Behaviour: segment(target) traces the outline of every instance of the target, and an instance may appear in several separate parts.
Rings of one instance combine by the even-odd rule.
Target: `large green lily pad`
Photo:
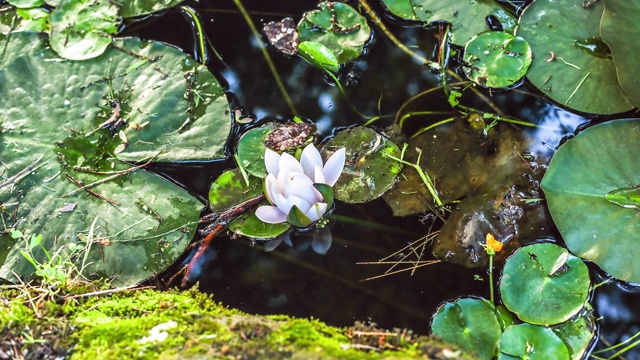
[[[600,37],[600,21],[604,8],[603,1],[594,1],[590,7],[583,6],[581,1],[567,0],[536,0],[527,7],[520,18],[516,34],[526,39],[531,46],[535,57],[527,75],[532,84],[553,100],[567,107],[586,113],[607,114],[623,112],[634,108],[626,94],[619,85],[616,73],[616,68],[608,48]]]
[[[30,32],[18,32],[5,35],[0,35],[0,45],[2,46],[2,50],[0,53],[0,68],[3,68],[17,58],[26,55],[36,54],[35,53],[48,47],[48,42],[44,35],[39,33],[28,31]]]
[[[336,57],[339,63],[346,63],[354,60],[362,54],[364,47],[371,35],[371,29],[368,24],[366,18],[351,6],[341,2],[321,2],[318,6],[319,9],[306,12],[298,25],[299,38],[301,43],[307,41],[320,43],[330,49]]]
[[[498,350],[498,342],[500,338],[501,328],[497,320],[494,306],[488,301],[484,299],[472,298],[462,298],[452,302],[448,302],[442,305],[435,314],[431,324],[432,332],[443,340],[457,345],[466,352],[474,353],[481,359],[494,359]]]
[[[465,61],[469,66],[464,69],[467,76],[479,85],[495,88],[506,87],[512,85],[521,79],[526,73],[532,61],[532,56],[531,49],[527,42],[521,37],[516,37],[506,32],[495,31],[481,34],[473,38],[466,44],[464,57]]]
[[[51,32],[50,44],[57,53],[64,58],[75,60],[83,60],[92,58],[102,54],[112,41],[112,35],[116,34],[119,23],[118,7],[109,0],[94,0],[72,1],[68,0],[63,2],[56,8],[50,14]]]
[[[561,146],[553,158],[541,185],[546,195],[550,212],[569,249],[576,255],[591,261],[616,278],[625,281],[640,283],[640,262],[638,262],[638,224],[640,224],[640,211],[635,208],[607,200],[607,194],[639,185],[640,179],[640,168],[636,160],[640,157],[640,147],[637,142],[640,137],[640,119],[623,119],[597,125],[587,129]]]
[[[569,352],[567,347],[559,337],[550,329],[540,326],[528,324],[520,324],[508,327],[502,335],[500,339],[500,351],[499,360],[517,359],[544,360],[552,359],[557,360],[570,360]]]
[[[563,322],[575,315],[584,307],[590,288],[590,282],[588,270],[582,260],[570,254],[567,250],[552,243],[540,243],[522,247],[507,259],[500,282],[500,289],[504,305],[523,321],[533,324],[544,325],[551,325]]]
[[[363,127],[353,127],[340,132],[323,146],[322,153],[324,160],[328,159],[333,152],[341,148],[346,148],[346,161],[343,171],[334,187],[335,198],[348,203],[364,203],[377,198],[386,192],[396,183],[396,179],[404,165],[386,156],[389,155],[400,158],[400,151],[397,145],[372,129]]]
[[[410,20],[420,20],[430,24],[439,21],[451,23],[451,43],[463,47],[472,37],[490,30],[486,23],[498,21],[502,26],[502,30],[513,33],[516,23],[516,18],[500,6],[494,1],[487,1],[449,0],[445,1],[439,0],[383,0],[388,9],[397,16]]]
[[[43,244],[51,255],[70,244],[84,245],[91,244],[88,258],[91,264],[84,273],[114,278],[114,286],[136,283],[165,269],[181,254],[193,236],[202,206],[195,198],[167,181],[122,161],[209,159],[222,156],[230,121],[224,114],[226,100],[222,94],[216,95],[219,85],[208,71],[174,48],[160,43],[127,39],[117,41],[118,49],[112,47],[99,57],[81,62],[60,61],[51,50],[43,50],[32,56],[19,57],[0,71],[0,97],[6,100],[0,110],[3,131],[0,136],[0,157],[5,166],[0,187],[0,199],[4,205],[3,215],[5,230],[17,229],[26,234],[43,234]],[[0,254],[0,277],[14,282],[17,276],[30,279],[35,269],[19,252],[27,249],[26,240],[3,236]],[[101,124],[115,117],[119,105],[122,123],[101,128]],[[199,90],[201,97],[197,107],[188,99],[189,87],[192,91]],[[83,190],[74,192],[78,187],[72,180],[86,184],[98,183],[90,188],[95,194]],[[34,258],[41,262],[46,260],[45,253],[35,248]],[[193,109],[194,122],[186,125],[186,109]],[[91,228],[95,236],[87,238]]]
[[[603,40],[611,50],[612,55],[615,63],[618,80],[621,86],[630,96],[633,103],[636,107],[640,107],[640,74],[637,64],[637,56],[640,51],[640,43],[636,40],[640,30],[640,2],[624,0],[607,0],[603,2],[605,8],[600,25],[600,32]]]

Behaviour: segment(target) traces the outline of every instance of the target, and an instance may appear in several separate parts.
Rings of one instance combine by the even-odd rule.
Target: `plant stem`
[[[263,55],[276,82],[280,91],[282,94],[290,110],[294,116],[299,116],[299,115],[281,79],[269,54],[250,16],[242,4],[240,0],[233,0],[236,6],[237,6],[251,30]]]
[[[202,65],[206,65],[208,61],[208,55],[205,43],[205,33],[201,23],[200,17],[196,10],[189,6],[181,6],[180,9],[181,13],[190,21],[195,25],[196,29],[194,36],[197,42],[197,51],[198,49],[196,60],[198,60]]]
[[[494,256],[493,254],[489,254],[489,275],[490,295],[490,300],[495,306],[494,291],[493,272],[493,260]]]
[[[404,154],[408,145],[404,144],[401,155],[401,159],[387,153],[383,155],[391,159],[413,168],[417,171],[420,177],[433,198],[435,202],[438,207],[442,207],[444,205],[439,198],[432,182],[430,178],[423,170],[419,165],[422,152],[419,152],[418,158],[415,164],[403,160]]]

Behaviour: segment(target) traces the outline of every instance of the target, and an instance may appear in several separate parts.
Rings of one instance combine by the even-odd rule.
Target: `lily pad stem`
[[[194,34],[194,38],[197,44],[197,49],[195,58],[203,65],[207,64],[209,56],[208,57],[207,49],[205,43],[205,35],[204,30],[201,23],[200,17],[196,10],[189,6],[180,6],[180,11],[185,18],[193,24],[195,25]]]
[[[433,183],[428,175],[423,170],[419,165],[422,151],[418,151],[418,158],[415,164],[403,160],[404,155],[407,148],[408,144],[405,143],[402,150],[400,159],[394,156],[387,153],[383,153],[383,157],[384,156],[391,159],[413,168],[416,170],[438,207],[442,207],[443,205],[434,187]]]
[[[335,82],[337,86],[347,102],[347,103],[352,110],[361,117],[366,120],[370,120],[372,118],[369,116],[365,115],[357,109],[346,94],[341,84],[338,79],[331,71],[325,70],[326,74],[328,74]]]
[[[237,6],[251,30],[263,55],[276,82],[280,91],[282,94],[290,110],[295,117],[299,115],[280,77],[270,56],[267,51],[265,46],[250,16],[241,2],[241,0],[234,0],[235,5]]]
[[[491,251],[492,252],[488,252],[489,258],[489,277],[490,295],[490,299],[491,303],[495,305],[494,291],[493,270],[493,263],[495,252]]]

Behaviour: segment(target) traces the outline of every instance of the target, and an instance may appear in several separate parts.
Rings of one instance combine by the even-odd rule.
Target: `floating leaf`
[[[640,225],[640,211],[611,202],[606,199],[607,194],[636,186],[640,180],[640,168],[637,163],[640,153],[638,142],[640,135],[640,119],[622,119],[597,125],[585,130],[561,146],[553,158],[541,185],[546,195],[550,213],[569,249],[576,255],[591,261],[616,278],[625,281],[640,283],[640,264],[637,260],[638,223]]]
[[[464,58],[468,65],[465,69],[465,72],[469,78],[480,85],[495,88],[506,87],[512,85],[521,79],[526,73],[532,61],[532,54],[530,46],[523,38],[514,36],[505,32],[494,31],[481,34],[473,38],[466,44]]]
[[[317,5],[319,9],[306,12],[298,25],[298,29],[301,46],[303,42],[309,41],[319,43],[330,49],[337,59],[340,65],[354,60],[362,54],[364,46],[370,37],[371,31],[366,19],[353,8],[349,5],[341,2],[322,2]]]
[[[384,4],[391,13],[401,18],[409,20],[417,20],[417,18],[413,8],[412,0],[383,0]]]
[[[5,50],[4,52],[0,52],[0,56],[4,56],[0,60],[0,68],[3,68],[17,58],[26,55],[32,55],[41,50],[48,48],[48,42],[46,38],[43,34],[32,32],[16,32],[9,35],[4,35],[0,34],[0,44]]]
[[[484,299],[470,298],[462,298],[452,302],[447,302],[440,307],[434,316],[431,326],[432,332],[443,340],[457,345],[466,352],[474,353],[481,359],[493,359],[496,355],[498,351],[498,342],[500,338],[501,330],[500,326],[496,317],[494,306],[488,301]]]
[[[118,15],[118,7],[109,0],[86,0],[82,1],[72,0],[66,0],[57,8],[52,11],[50,16],[51,30],[50,45],[61,57],[73,60],[83,60],[93,58],[103,53],[112,41],[112,36],[116,33],[120,21]]]
[[[216,212],[225,211],[232,207],[240,204],[259,195],[263,192],[263,185],[261,179],[254,177],[249,177],[249,185],[247,185],[239,169],[228,170],[222,173],[212,184],[208,195],[211,211]]]
[[[243,214],[229,223],[229,229],[237,235],[242,235],[257,239],[268,239],[273,238],[283,233],[290,228],[290,224],[286,223],[287,222],[276,224],[267,224],[257,218],[254,211],[251,211]],[[258,205],[270,205],[266,201]]]
[[[587,303],[584,309],[580,314],[565,322],[551,327],[551,329],[567,346],[572,360],[578,360],[583,359],[585,354],[594,338],[596,329],[596,324],[591,305]]]
[[[616,68],[617,74],[617,78],[621,86],[631,98],[632,101],[636,107],[640,107],[640,74],[637,67],[637,54],[640,53],[640,45],[637,40],[637,36],[640,32],[640,5],[637,1],[619,0],[608,0],[604,2],[604,9],[600,25],[600,32],[603,41],[607,44],[611,51]]]
[[[318,42],[306,41],[299,44],[298,50],[298,54],[312,65],[314,66],[333,73],[337,73],[339,70],[339,64],[338,60],[334,54],[329,48]]]
[[[500,289],[504,305],[523,321],[533,324],[546,325],[558,324],[569,319],[583,308],[589,292],[590,284],[588,269],[581,259],[569,254],[567,250],[552,243],[540,243],[522,247],[507,259],[500,282]]]
[[[273,123],[269,123],[261,127],[249,130],[242,136],[238,142],[238,146],[237,153],[240,164],[237,166],[242,166],[247,172],[259,178],[263,178],[266,176],[267,172],[264,159],[266,148],[265,140],[270,133],[277,128],[277,125]]]
[[[563,105],[576,110],[589,113],[606,114],[623,112],[633,108],[627,96],[618,83],[615,66],[608,47],[600,38],[600,21],[604,8],[603,1],[593,2],[591,7],[584,7],[582,1],[566,0],[536,0],[527,7],[520,18],[517,33],[529,42],[535,56],[527,75],[532,84],[550,98]]]
[[[397,16],[410,20],[420,20],[429,24],[440,21],[451,23],[451,43],[456,45],[463,46],[473,37],[488,30],[503,30],[512,33],[516,23],[516,18],[492,0],[490,1],[446,0],[383,0],[388,9]]]
[[[12,5],[18,8],[33,8],[38,7],[44,4],[44,0],[8,0],[7,2]]]
[[[227,102],[222,92],[213,100],[202,101],[195,113],[203,113],[192,126],[180,133],[190,106],[185,75],[197,74],[189,85],[192,89],[201,89],[204,98],[214,98],[213,91],[219,88],[212,75],[175,48],[155,42],[128,39],[116,41],[121,50],[109,49],[99,57],[81,62],[48,60],[58,57],[51,50],[42,50],[35,56],[21,56],[0,70],[0,95],[4,100],[0,113],[4,128],[0,136],[0,155],[11,171],[4,172],[0,192],[0,201],[18,207],[4,214],[5,225],[28,234],[43,234],[43,244],[51,255],[62,247],[91,244],[88,260],[91,264],[84,273],[114,278],[114,286],[136,283],[165,269],[181,254],[193,236],[202,206],[195,198],[164,179],[140,169],[133,168],[122,160],[137,162],[153,158],[170,161],[222,156],[230,121],[224,115]],[[1,238],[4,245],[0,251],[0,278],[17,281],[13,273],[25,279],[32,278],[35,268],[19,253],[26,248],[23,240]],[[33,258],[39,262],[45,261],[46,255],[36,248]],[[115,151],[125,138],[129,143],[124,151],[116,155]],[[73,192],[81,184],[95,184],[89,188],[96,194],[83,190]],[[77,204],[73,211],[60,211],[68,202]],[[20,39],[24,34],[16,32],[11,38]],[[93,227],[94,239],[86,236]],[[148,121],[149,125],[141,128],[135,126]]]
[[[162,0],[158,1],[142,0],[111,0],[122,8],[120,10],[120,15],[125,18],[129,18],[149,14],[175,6],[185,0]]]
[[[559,360],[569,360],[570,358],[568,349],[561,339],[550,329],[540,326],[528,324],[520,324],[508,327],[501,336],[500,341],[500,351],[499,360],[505,359],[515,359],[546,360],[550,359]]]
[[[384,155],[400,156],[400,151],[396,144],[387,139],[372,129],[361,127],[354,127],[341,131],[324,145],[322,151],[325,161],[336,149],[346,148],[346,162],[343,172],[334,187],[335,198],[348,203],[361,203],[370,201],[380,196],[388,190],[395,184],[397,175],[403,169],[401,164]]]

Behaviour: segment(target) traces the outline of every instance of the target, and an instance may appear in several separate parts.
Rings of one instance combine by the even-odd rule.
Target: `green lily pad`
[[[157,155],[156,160],[172,161],[222,156],[230,121],[224,115],[227,100],[222,94],[213,101],[208,99],[213,90],[220,88],[217,83],[200,83],[201,79],[215,81],[210,73],[175,48],[155,42],[128,39],[116,41],[121,50],[109,49],[99,57],[81,62],[69,61],[49,61],[58,57],[50,49],[17,58],[0,71],[0,96],[5,100],[0,112],[3,130],[0,136],[0,156],[7,167],[0,188],[0,202],[12,205],[3,212],[5,230],[16,229],[26,234],[42,234],[44,246],[51,255],[71,256],[61,249],[77,244],[84,246],[91,242],[85,273],[114,278],[114,286],[133,284],[164,270],[181,254],[193,236],[203,205],[187,193],[164,179],[122,161],[142,162]],[[0,251],[0,278],[16,282],[14,274],[26,280],[32,277],[35,269],[19,252],[28,249],[24,239],[0,238],[4,245]],[[185,97],[188,74],[197,74],[190,84],[191,89],[203,89],[199,107],[193,107]],[[185,113],[189,107],[205,113],[182,133],[178,132],[188,117]],[[127,122],[101,128],[100,124],[113,117],[119,105],[119,116]],[[92,185],[93,194],[79,189],[71,180]],[[46,255],[38,247],[33,255],[38,262],[45,261]],[[19,40],[24,34],[16,32],[10,38]],[[92,228],[94,233],[93,242],[86,236]],[[219,101],[221,106],[210,106]]]
[[[596,323],[591,305],[587,303],[584,310],[577,316],[563,323],[553,326],[550,328],[566,345],[569,351],[572,360],[578,360],[583,359],[585,354],[594,338],[596,329]]]
[[[370,201],[382,195],[393,186],[399,173],[404,165],[387,157],[386,155],[400,157],[400,151],[397,145],[370,128],[360,127],[354,127],[341,131],[324,145],[321,152],[325,161],[335,151],[341,148],[346,148],[346,160],[343,172],[334,187],[335,198],[348,203],[362,203]]]
[[[360,56],[364,49],[364,45],[368,42],[371,35],[371,29],[368,24],[366,18],[351,6],[341,2],[322,2],[317,5],[319,9],[306,12],[298,25],[298,29],[300,42],[310,41],[322,44],[331,50],[337,59],[339,63],[343,64],[354,60]]]
[[[600,39],[600,21],[604,8],[603,1],[594,2],[591,7],[584,7],[580,1],[568,0],[536,0],[527,7],[520,18],[516,34],[526,39],[531,46],[535,57],[527,75],[532,84],[553,100],[567,107],[587,113],[606,114],[623,112],[634,108],[627,96],[618,83],[615,64],[605,43]]]
[[[7,2],[12,5],[18,8],[33,8],[38,7],[44,4],[44,0],[8,0]]]
[[[82,1],[68,0],[52,11],[50,16],[51,30],[50,45],[61,57],[73,60],[83,60],[93,58],[103,53],[112,41],[112,35],[116,34],[120,20],[118,16],[118,7],[109,0],[86,0]]]
[[[500,351],[499,360],[505,359],[515,359],[546,360],[550,359],[559,360],[569,360],[570,358],[568,349],[561,339],[550,329],[540,326],[528,324],[520,324],[511,326],[505,330],[500,339]]]
[[[523,38],[514,36],[505,32],[495,31],[481,34],[473,38],[466,44],[464,58],[469,66],[465,68],[465,72],[468,77],[479,85],[495,88],[506,87],[512,85],[521,79],[526,73],[532,61],[532,54],[530,46]]]
[[[265,223],[256,217],[255,212],[251,211],[243,214],[229,223],[228,228],[237,235],[242,235],[256,239],[268,239],[273,238],[283,233],[290,228],[290,224],[286,222],[277,224],[269,224]],[[257,206],[269,205],[267,201],[265,201]]]
[[[306,41],[299,44],[298,49],[298,54],[313,66],[317,67],[324,70],[335,73],[339,72],[339,63],[337,58],[333,52],[327,47],[321,43],[309,41]]]
[[[408,20],[417,20],[417,18],[414,10],[413,5],[411,0],[383,0],[383,4],[385,5],[389,12],[401,18]]]
[[[499,21],[504,31],[512,33],[516,25],[516,18],[492,0],[490,1],[446,0],[448,1],[434,0],[382,0],[388,9],[397,16],[409,20],[420,20],[430,24],[439,21],[451,23],[451,43],[456,45],[463,46],[473,37],[490,29],[487,25],[488,19]]]
[[[637,209],[607,200],[607,195],[632,187],[637,187],[640,177],[640,168],[637,163],[640,153],[638,142],[640,135],[640,119],[622,119],[597,125],[587,129],[561,146],[550,162],[548,170],[540,184],[546,195],[550,213],[562,236],[571,252],[595,263],[611,275],[623,281],[640,283],[640,264],[637,260],[638,223],[640,225],[640,213]]]
[[[259,195],[263,192],[263,185],[261,179],[254,177],[249,177],[249,185],[247,185],[239,169],[233,169],[224,172],[215,180],[211,186],[208,196],[211,210],[215,212],[225,211],[232,207],[240,204]]]
[[[120,10],[120,15],[125,18],[129,18],[149,14],[175,6],[184,1],[185,0],[152,0],[154,1],[146,0],[111,0],[122,8]]]
[[[524,322],[541,325],[551,325],[563,322],[575,315],[584,307],[590,288],[590,281],[587,267],[582,260],[570,254],[567,250],[552,243],[541,243],[522,247],[507,259],[500,282],[500,289],[504,305]]]
[[[432,332],[443,340],[457,345],[466,352],[474,353],[481,359],[493,359],[496,355],[498,351],[498,342],[500,339],[501,329],[496,316],[494,306],[488,301],[484,299],[472,298],[462,298],[452,302],[447,302],[440,307],[434,316],[431,325]]]
[[[640,107],[640,76],[637,65],[637,54],[640,53],[640,45],[637,40],[637,36],[640,31],[640,5],[637,1],[619,0],[608,0],[604,2],[604,9],[600,25],[600,31],[603,41],[607,44],[611,51],[616,68],[618,80],[621,86],[630,97],[635,107]]]
[[[48,47],[48,41],[44,35],[34,32],[27,31],[23,32],[17,32],[6,35],[0,34],[0,46],[6,50],[0,53],[0,69],[11,63],[14,60],[22,56],[31,55]]]
[[[249,173],[259,178],[263,178],[266,176],[267,172],[264,160],[265,152],[267,147],[265,141],[268,135],[277,128],[277,125],[273,123],[269,123],[263,126],[249,130],[242,136],[238,142],[237,155],[240,162],[239,166],[241,166]]]

